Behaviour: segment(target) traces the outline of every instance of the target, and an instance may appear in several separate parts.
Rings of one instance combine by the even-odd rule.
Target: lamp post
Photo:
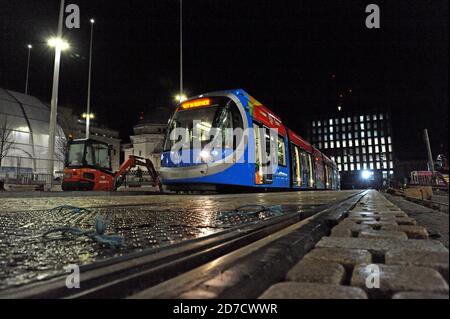
[[[27,67],[26,75],[25,90],[25,94],[28,94],[28,91],[29,75],[30,61],[32,45],[30,44],[27,45],[28,50]]]
[[[93,37],[93,29],[95,21],[95,20],[91,18],[90,21],[91,25],[90,44],[89,62],[88,81],[87,102],[87,109],[86,114],[87,112],[86,121],[86,139],[88,139],[90,135],[90,124],[91,114],[90,110],[91,90],[91,81],[92,61],[92,57]]]
[[[48,172],[51,176],[51,185],[53,182],[54,162],[55,142],[57,111],[59,81],[59,79],[61,52],[69,47],[68,43],[62,39],[62,34],[64,11],[64,0],[61,0],[58,27],[57,37],[49,40],[48,43],[50,46],[55,48],[55,52],[54,69],[52,90],[51,107],[49,126],[48,158],[48,167],[47,165]]]
[[[180,100],[179,102],[182,102],[181,99],[184,96],[183,91],[183,0],[180,0],[180,90],[179,94]]]

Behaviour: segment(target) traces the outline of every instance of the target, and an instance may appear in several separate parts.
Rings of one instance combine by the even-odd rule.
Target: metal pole
[[[29,76],[30,60],[32,46],[30,44],[26,47],[28,47],[28,51],[27,68],[26,77],[25,90],[25,94],[28,94],[28,90]]]
[[[183,95],[183,29],[182,31],[183,23],[183,2],[184,1],[180,0],[180,100]]]
[[[87,103],[86,125],[86,138],[88,139],[90,135],[90,128],[89,130],[90,124],[90,109],[91,89],[91,80],[92,60],[92,56],[93,36],[93,31],[94,21],[95,20],[91,19],[91,28],[90,45],[89,66],[88,82]]]
[[[433,155],[431,152],[430,139],[428,135],[428,129],[425,129],[424,132],[425,143],[427,144],[428,160],[429,170],[431,170],[432,178],[433,184],[434,182],[434,168]]]
[[[48,174],[50,174],[52,184],[53,180],[54,164],[55,142],[57,111],[58,96],[59,80],[60,62],[61,54],[61,46],[56,44],[55,49],[55,56],[54,67],[53,82],[51,104],[51,108],[49,128],[48,160]],[[60,40],[62,38],[62,34],[64,11],[64,0],[61,0],[60,8],[60,12],[58,26],[58,31],[57,35]]]

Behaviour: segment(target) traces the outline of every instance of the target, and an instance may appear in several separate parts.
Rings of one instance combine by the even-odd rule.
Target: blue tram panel
[[[209,93],[195,96],[180,104],[170,120],[161,160],[161,173],[162,181],[169,189],[180,190],[191,189],[220,190],[231,187],[241,187],[255,189],[337,189],[338,178],[329,176],[339,175],[335,164],[282,124],[281,120],[274,113],[244,91],[240,89]],[[270,160],[279,163],[270,169]],[[276,148],[268,152],[271,146]]]

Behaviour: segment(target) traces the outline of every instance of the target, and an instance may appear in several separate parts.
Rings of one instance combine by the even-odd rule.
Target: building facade
[[[310,120],[308,134],[313,144],[325,154],[333,158],[337,164],[341,175],[341,185],[343,189],[372,187],[378,188],[389,185],[390,181],[394,178],[394,151],[391,121],[389,112],[383,111],[356,111],[348,113],[338,112],[332,115],[317,117]]]
[[[158,107],[152,111],[152,113],[148,115],[140,114],[138,125],[135,125],[133,129],[134,133],[130,138],[131,143],[123,148],[126,159],[131,155],[139,156],[145,158],[151,159],[157,171],[159,171],[160,167],[162,149],[168,122],[170,118],[171,112],[168,108]]]
[[[111,164],[113,172],[119,169],[121,163],[120,159],[121,145],[121,140],[119,137],[119,132],[99,125],[94,121],[91,120],[90,125],[90,138],[103,142],[111,145]],[[86,137],[86,125],[85,120],[73,112],[72,108],[66,107],[58,107],[58,120],[66,136],[75,139],[81,139]]]

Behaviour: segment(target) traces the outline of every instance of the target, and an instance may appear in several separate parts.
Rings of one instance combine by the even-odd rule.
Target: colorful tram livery
[[[239,89],[208,93],[193,97],[180,104],[170,120],[161,160],[161,175],[163,184],[170,190],[213,190],[220,191],[239,188],[262,190],[285,190],[340,189],[339,174],[335,163],[291,130],[284,126],[279,117],[243,90]],[[239,136],[233,138],[233,143],[226,145],[230,140],[223,139],[221,153],[203,150],[210,141],[209,131],[212,127],[232,129],[241,129],[250,132],[246,138]],[[269,145],[271,137],[270,133],[271,129],[276,129],[278,133],[276,144],[278,163],[274,171],[262,169],[261,160],[263,145]],[[170,134],[173,129],[183,129],[191,135],[195,132],[199,135],[201,147],[191,145],[175,152],[173,146],[177,143]],[[190,161],[173,160],[177,158],[190,158]],[[193,160],[207,156],[208,161]],[[236,154],[237,150],[244,150]],[[228,157],[233,156],[233,161]]]

